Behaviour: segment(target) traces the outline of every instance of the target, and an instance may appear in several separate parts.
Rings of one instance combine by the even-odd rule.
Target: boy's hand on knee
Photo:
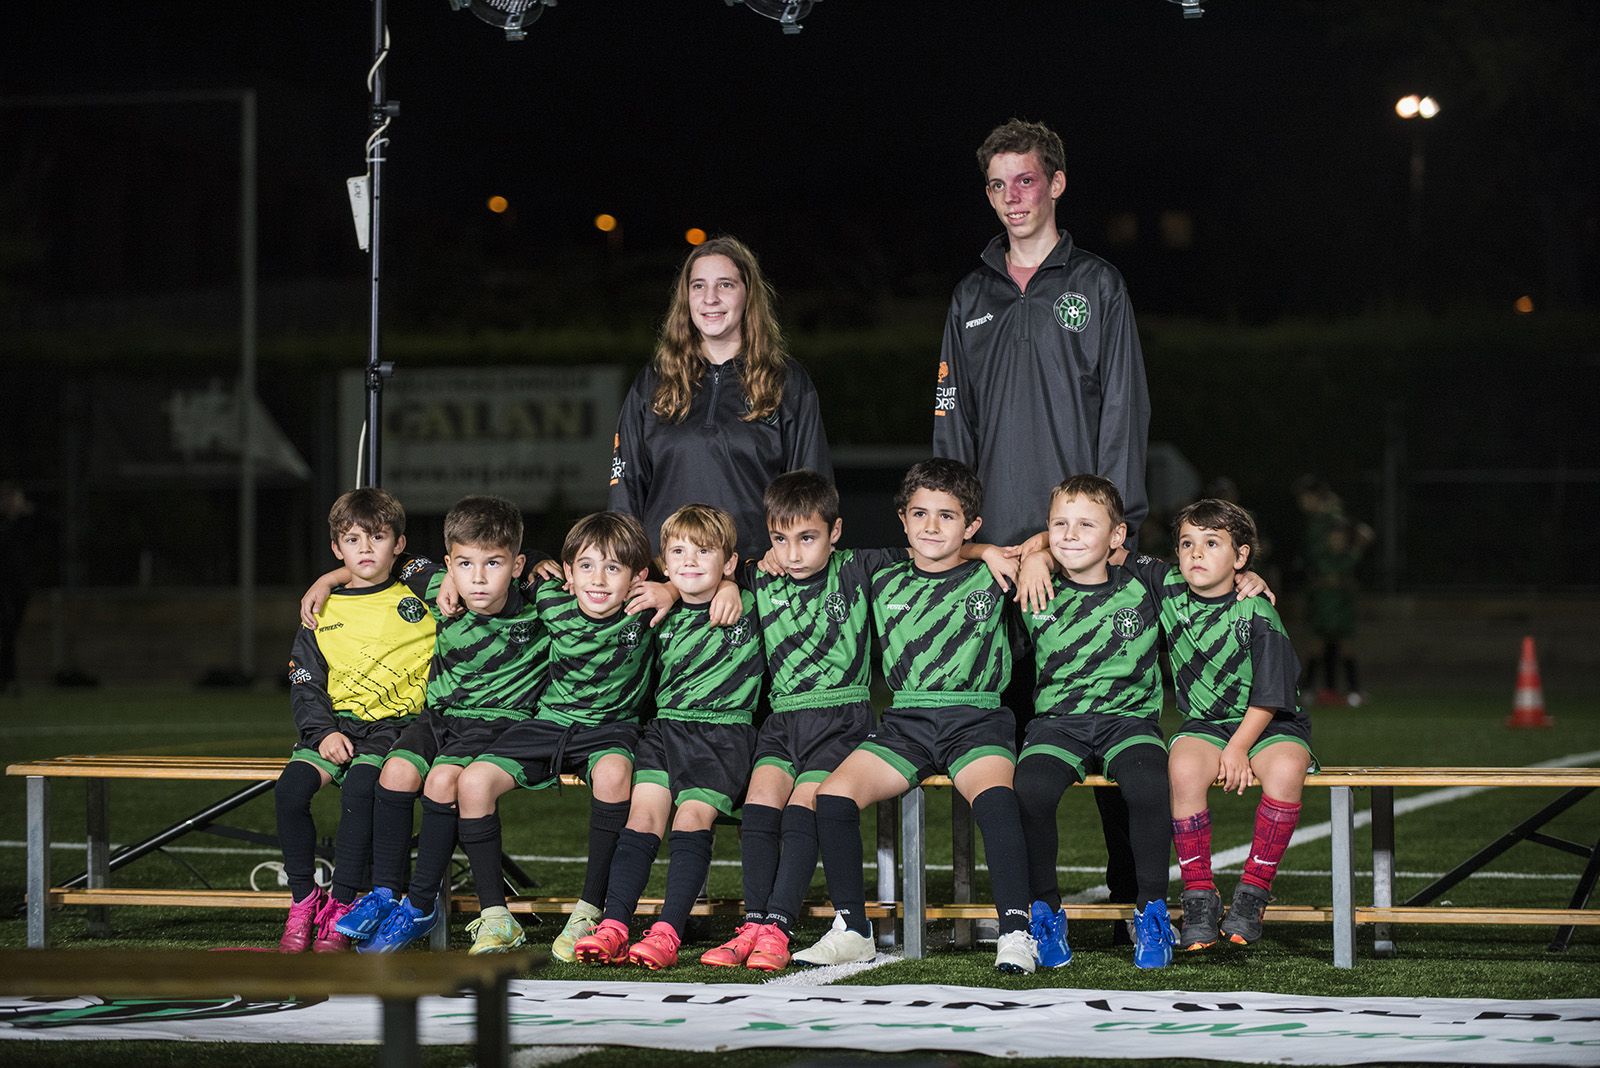
[[[1243,795],[1247,787],[1254,783],[1254,777],[1249,762],[1248,750],[1229,744],[1222,753],[1218,775],[1225,792],[1232,792]]]
[[[324,759],[335,764],[342,765],[350,761],[354,755],[354,748],[350,739],[342,733],[336,731],[326,736],[318,745],[318,753]]]

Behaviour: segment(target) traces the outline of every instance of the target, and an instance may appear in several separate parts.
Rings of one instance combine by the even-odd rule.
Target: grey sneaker
[[[814,945],[793,955],[793,962],[814,966],[824,966],[871,961],[877,954],[876,947],[869,928],[869,934],[864,936],[850,930],[846,925],[843,917],[836,914],[831,929]]]
[[[1214,888],[1198,888],[1184,891],[1181,896],[1182,912],[1182,928],[1178,944],[1185,951],[1194,951],[1210,947],[1219,940],[1219,923],[1222,913],[1222,905],[1219,892]]]
[[[1038,956],[1037,945],[1033,937],[1025,929],[1001,934],[997,938],[996,970],[1007,974],[1033,974],[1036,969]]]
[[[1271,897],[1266,892],[1253,885],[1241,882],[1237,887],[1226,917],[1220,925],[1220,933],[1236,944],[1243,945],[1254,943],[1263,936],[1263,912]]]

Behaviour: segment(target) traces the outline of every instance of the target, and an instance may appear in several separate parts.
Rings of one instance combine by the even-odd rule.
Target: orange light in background
[[[619,224],[616,217],[607,213],[602,213],[595,217],[593,223],[595,228],[605,233],[611,233],[617,229]]]
[[[494,195],[487,198],[486,205],[489,211],[496,214],[504,214],[508,209],[509,205],[508,201],[505,197],[498,195]]]
[[[704,243],[707,239],[707,234],[703,229],[696,227],[691,227],[685,231],[684,238],[687,243],[692,246],[698,246]]]
[[[1522,295],[1514,303],[1515,311],[1520,314],[1531,314],[1534,310],[1534,303],[1530,295]]]

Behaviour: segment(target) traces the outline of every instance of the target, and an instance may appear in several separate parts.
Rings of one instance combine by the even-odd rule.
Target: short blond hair
[[[1053,488],[1051,495],[1052,508],[1057,499],[1064,497],[1069,499],[1081,497],[1099,504],[1107,509],[1112,528],[1125,522],[1124,504],[1119,491],[1111,481],[1096,475],[1075,475],[1067,478]]]
[[[663,547],[672,539],[681,538],[700,548],[719,548],[730,556],[737,548],[737,533],[734,519],[729,513],[709,505],[695,503],[683,506],[674,512],[663,522],[660,532],[660,542]]]

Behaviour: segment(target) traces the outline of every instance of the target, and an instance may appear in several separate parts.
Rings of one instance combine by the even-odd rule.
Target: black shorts
[[[931,775],[943,773],[953,776],[976,759],[994,754],[1016,762],[1014,717],[1007,707],[985,708],[955,705],[941,708],[891,708],[885,712],[876,730],[857,747],[887,762],[914,787]]]
[[[1080,780],[1092,773],[1108,774],[1107,769],[1119,754],[1132,746],[1150,744],[1166,749],[1158,722],[1142,717],[1087,713],[1034,718],[1028,725],[1021,760],[1033,756],[1046,756],[1059,760],[1073,768]]]
[[[423,777],[436,764],[466,765],[490,749],[501,734],[515,724],[526,721],[501,717],[490,719],[444,715],[426,709],[421,717],[401,733],[389,755],[408,761]]]
[[[754,767],[768,765],[780,768],[797,784],[822,781],[867,737],[873,726],[874,718],[872,707],[865,702],[830,708],[796,709],[772,714],[760,728],[754,751]]]
[[[1298,710],[1291,715],[1276,714],[1250,749],[1247,755],[1252,758],[1270,745],[1286,742],[1301,745],[1310,757],[1310,772],[1321,768],[1311,748],[1310,719],[1304,712]],[[1185,718],[1174,735],[1174,740],[1187,736],[1200,738],[1222,749],[1232,738],[1243,721],[1228,722]]]
[[[749,724],[722,724],[657,718],[646,725],[639,737],[633,780],[634,784],[649,783],[668,788],[675,806],[687,801],[701,801],[727,816],[735,815],[748,785],[757,730]]]
[[[524,788],[539,789],[557,785],[561,774],[576,774],[589,781],[595,763],[604,756],[616,753],[632,763],[640,732],[639,724],[630,721],[593,725],[575,724],[567,725],[536,718],[514,724],[503,732],[477,760],[492,764],[507,772]]]
[[[347,764],[339,765],[325,759],[314,747],[296,746],[291,752],[290,759],[309,763],[331,776],[333,782],[341,784],[349,770],[359,765],[380,766],[405,729],[418,721],[418,716],[393,717],[372,721],[362,720],[336,714],[337,731],[350,739],[355,754]]]

